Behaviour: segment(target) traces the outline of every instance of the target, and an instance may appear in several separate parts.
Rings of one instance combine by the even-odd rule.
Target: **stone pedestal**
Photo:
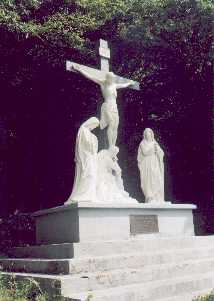
[[[12,277],[19,281],[31,278],[35,279],[43,291],[48,293],[51,300],[58,300],[62,298],[78,301],[108,301],[129,300],[133,301],[142,300],[170,301],[191,300],[196,296],[210,290],[214,285],[214,237],[194,237],[192,210],[197,207],[193,205],[157,204],[97,204],[86,202],[53,208],[35,213],[37,228],[37,245],[10,249],[10,258],[0,259],[0,268],[4,277]]]
[[[151,235],[158,236],[190,236],[194,235],[194,228],[192,210],[196,209],[196,205],[188,204],[154,203],[155,204],[124,204],[81,202],[83,203],[76,203],[40,211],[33,214],[36,219],[37,244],[49,244],[94,241],[122,240],[131,238]]]

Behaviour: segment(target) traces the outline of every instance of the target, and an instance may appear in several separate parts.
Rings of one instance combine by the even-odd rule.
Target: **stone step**
[[[105,241],[73,243],[58,244],[48,245],[34,246],[20,247],[11,249],[9,253],[10,257],[25,258],[37,258],[60,259],[84,257],[95,256],[101,256],[113,254],[129,253],[142,252],[152,252],[155,250],[171,250],[187,248],[196,248],[204,246],[214,246],[214,236],[209,236],[197,237],[193,236],[183,237],[156,237],[148,235],[148,237],[140,239],[133,238],[133,239],[117,241]]]
[[[193,296],[197,296],[202,291],[209,291],[210,287],[214,287],[214,272],[205,274],[204,273],[196,274],[193,276],[187,276],[176,278],[172,278],[165,280],[154,281],[146,283],[135,284],[106,289],[104,290],[97,290],[79,293],[75,294],[67,287],[62,286],[62,291],[64,296],[71,298],[72,301],[84,301],[88,300],[93,301],[190,301],[189,297]],[[182,298],[185,296],[186,300]]]
[[[61,274],[69,274],[70,270],[69,269],[69,260],[64,260],[60,259],[56,260],[38,259],[19,259],[15,258],[17,259],[0,259],[0,271],[15,272],[29,273],[48,274],[54,275]]]
[[[59,244],[43,245],[33,246],[17,247],[10,249],[8,253],[10,257],[23,258],[41,258],[56,259],[60,259],[73,258],[74,256],[74,244],[72,243],[62,243],[64,244]]]
[[[196,298],[207,295],[212,291],[212,288],[207,289],[198,291],[197,291],[190,293],[177,296],[173,297],[170,297],[158,299],[158,301],[194,301]]]
[[[142,268],[149,265],[154,265],[177,262],[181,262],[192,259],[194,251],[194,260],[198,260],[204,258],[214,258],[214,247],[208,248],[205,247],[197,249],[182,249],[165,251],[151,252],[132,253],[116,255],[102,256],[86,258],[74,258],[69,261],[69,274],[89,273],[98,272],[104,272],[110,270],[128,268]]]
[[[181,262],[192,259],[194,252],[194,260],[205,258],[212,258],[214,253],[214,247],[203,247],[192,250],[192,248],[181,249],[162,251],[134,253],[93,257],[86,258],[60,259],[55,260],[51,259],[29,259],[31,258],[23,259],[0,259],[0,270],[5,271],[24,272],[28,273],[61,274],[76,274],[83,273],[104,272],[109,270],[129,268],[142,268],[149,265],[161,264],[177,262]]]
[[[82,292],[74,293],[71,288],[68,281],[69,276],[61,276],[19,273],[0,273],[8,278],[12,276],[22,281],[25,278],[34,278],[39,284],[43,291],[48,291],[49,295],[54,297],[61,296],[67,297],[71,301],[190,301],[189,297],[194,297],[203,294],[210,292],[214,285],[214,272],[205,273],[203,272],[197,274],[172,278],[161,280],[144,282],[142,283],[132,284],[99,290],[86,291]]]
[[[206,273],[214,271],[214,259],[205,259],[207,260],[196,261],[192,260],[186,261],[182,263],[178,263],[148,266],[143,269],[122,269],[99,273],[87,273],[73,276],[69,276],[63,280],[66,286],[66,281],[68,286],[72,292],[99,290],[120,286],[125,286],[129,284],[140,283],[144,283],[157,281],[163,279],[171,279],[173,274],[173,278],[196,274],[199,273]]]

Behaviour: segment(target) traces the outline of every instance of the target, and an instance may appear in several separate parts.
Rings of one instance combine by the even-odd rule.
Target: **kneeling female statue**
[[[141,187],[145,197],[145,202],[149,203],[150,202],[164,202],[164,166],[163,161],[164,153],[160,146],[155,139],[153,131],[149,128],[144,130],[143,139],[139,146],[138,151],[138,158],[137,156],[139,171],[140,169]]]
[[[102,150],[98,153],[98,160],[97,158],[98,166],[97,189],[97,197],[99,202],[125,203],[132,203],[137,201],[132,199],[129,195],[124,189],[120,166],[117,161],[117,155],[119,151],[119,147],[113,146],[108,149]]]

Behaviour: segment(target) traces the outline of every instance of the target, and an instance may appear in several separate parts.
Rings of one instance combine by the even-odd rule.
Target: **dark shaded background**
[[[6,77],[0,77],[1,96],[0,115],[0,198],[1,208],[0,215],[4,216],[15,211],[32,212],[39,209],[62,205],[67,199],[72,189],[74,174],[74,150],[76,133],[82,122],[92,116],[99,116],[99,111],[102,98],[98,87],[77,74],[65,72],[65,60],[55,67],[49,65],[48,61],[39,61],[25,55],[25,50],[11,54],[11,60],[6,62],[0,57],[0,63],[8,69],[10,74],[15,72],[17,64],[23,64],[32,76],[28,77],[24,85],[17,76],[12,83]],[[159,54],[166,62],[166,68],[160,73],[153,75],[161,78],[164,84],[156,87],[157,78],[151,78],[150,84],[142,87],[141,92],[133,91],[127,89],[119,92],[118,104],[120,115],[120,125],[118,143],[120,150],[119,159],[123,174],[126,190],[140,201],[144,201],[140,188],[139,173],[137,169],[137,149],[142,137],[143,129],[150,126],[154,131],[158,140],[165,152],[166,180],[166,199],[176,203],[196,203],[199,208],[198,220],[204,230],[209,233],[213,231],[212,217],[214,212],[213,136],[212,68],[207,66],[205,82],[195,81],[193,85],[188,72],[184,71],[184,67],[171,59],[171,54],[164,50],[159,49]],[[113,66],[120,64],[121,48],[126,52],[130,49],[112,41],[113,55]],[[176,103],[172,102],[171,116],[164,100],[174,95],[176,90]],[[95,61],[78,61],[99,67],[99,58]],[[10,49],[10,43],[14,43],[12,35],[7,41],[6,49]],[[70,57],[75,59],[75,55],[71,53]],[[22,49],[27,49],[25,44]],[[98,130],[97,135],[101,136]]]

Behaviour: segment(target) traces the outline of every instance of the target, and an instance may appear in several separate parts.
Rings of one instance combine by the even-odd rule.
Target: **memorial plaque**
[[[132,235],[143,234],[148,234],[157,233],[159,232],[158,221],[157,215],[130,215],[130,232]]]

